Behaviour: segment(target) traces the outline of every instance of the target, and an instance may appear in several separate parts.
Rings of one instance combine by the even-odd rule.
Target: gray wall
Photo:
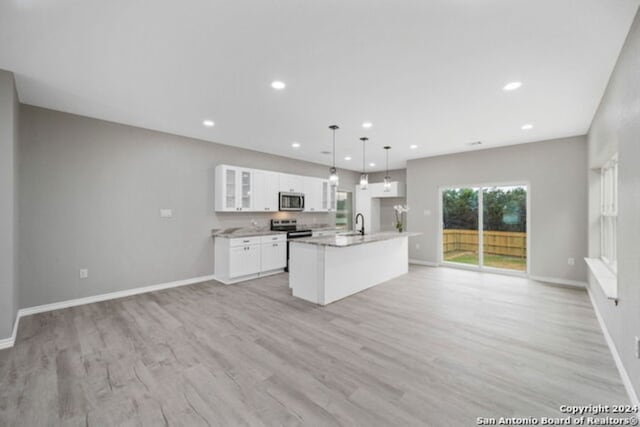
[[[19,265],[20,279],[20,307],[26,307],[212,274],[214,265],[211,229],[232,226],[249,226],[252,218],[267,226],[269,218],[287,216],[280,213],[214,213],[214,167],[222,163],[321,177],[327,176],[329,167],[251,151],[23,105],[21,112],[20,165],[20,206],[21,211]],[[300,221],[322,223],[333,221],[333,214],[299,214]],[[341,186],[352,190],[358,176],[355,172],[340,171]],[[173,208],[173,218],[165,219],[158,216],[161,208]],[[79,268],[89,268],[89,279],[79,280]]]
[[[619,305],[607,300],[593,277],[588,278],[590,291],[603,318],[637,394],[640,393],[640,360],[635,357],[634,337],[640,335],[640,111],[640,16],[637,14],[610,80],[588,135],[589,153],[589,166],[597,169],[617,151],[619,158],[619,196],[618,239],[618,283]],[[600,192],[599,173],[591,169],[589,173],[590,180],[589,203],[589,256],[599,258],[599,208]]]
[[[17,174],[18,114],[19,110],[13,75],[9,72],[0,70],[0,339],[9,337],[12,332],[14,320],[18,305],[17,278],[17,262],[16,258],[17,246]]]
[[[384,198],[380,199],[380,231],[391,231],[395,230],[395,226],[396,220],[395,215],[394,206],[400,204],[407,204],[406,197],[401,198]],[[397,181],[406,184],[406,169],[401,169],[397,170],[388,171],[392,181]],[[369,174],[369,179],[372,183],[384,181],[385,172],[378,172]]]
[[[531,202],[530,211],[531,252],[529,258],[531,275],[542,277],[575,281],[586,281],[586,267],[581,260],[587,254],[587,152],[586,137],[582,136],[485,150],[413,160],[408,161],[407,172],[408,204],[410,208],[407,227],[411,231],[420,231],[425,234],[412,240],[410,247],[410,258],[434,263],[438,262],[439,206],[439,188],[444,186],[501,183],[528,182]],[[567,265],[570,257],[575,258],[576,262],[574,266]]]

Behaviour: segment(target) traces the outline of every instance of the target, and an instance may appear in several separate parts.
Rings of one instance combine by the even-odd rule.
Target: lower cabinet
[[[273,270],[282,269],[286,268],[286,241],[267,243],[261,245],[261,271],[265,272]]]
[[[261,265],[261,256],[260,245],[249,245],[251,246],[234,247],[230,248],[229,267],[229,277],[234,278],[247,275],[259,273]]]
[[[286,234],[277,234],[264,236],[253,236],[238,238],[231,238],[215,237],[215,276],[217,280],[227,284],[234,283],[280,272],[286,267]]]

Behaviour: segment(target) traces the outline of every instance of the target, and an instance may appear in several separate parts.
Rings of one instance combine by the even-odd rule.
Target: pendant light
[[[391,146],[387,146],[383,147],[386,152],[386,175],[385,173],[383,188],[384,186],[384,192],[390,192],[391,188],[391,178],[389,175],[389,151],[391,148]]]
[[[367,142],[369,138],[365,137],[361,137],[360,140],[362,141],[363,153],[363,164],[362,173],[360,179],[360,189],[365,191],[368,187],[368,176],[365,171],[365,146],[366,140]]]
[[[340,127],[336,125],[332,125],[328,127],[333,131],[333,151],[332,149],[333,157],[333,165],[330,169],[330,173],[329,180],[331,186],[336,188],[339,184],[339,177],[337,173],[336,165],[335,161],[336,157],[335,138],[335,131]]]

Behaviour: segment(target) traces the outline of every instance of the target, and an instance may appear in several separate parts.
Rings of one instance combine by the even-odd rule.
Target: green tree
[[[526,232],[526,189],[522,187],[513,187],[506,190],[499,188],[485,188],[483,194],[483,226],[486,231],[513,231]],[[476,190],[465,188],[460,189],[448,189],[443,191],[443,220],[445,229],[455,229],[478,230],[478,194]]]

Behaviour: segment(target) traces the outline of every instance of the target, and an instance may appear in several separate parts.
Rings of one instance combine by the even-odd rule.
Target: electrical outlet
[[[418,251],[420,249],[420,245],[421,244],[417,243],[416,242],[415,247]]]
[[[635,338],[636,348],[636,358],[640,359],[640,337],[636,336]]]
[[[431,210],[427,210],[429,209],[425,210],[424,211],[424,216],[430,216],[431,214]]]
[[[163,218],[168,218],[172,217],[172,210],[170,209],[160,209],[160,217]]]
[[[79,275],[80,279],[84,279],[88,278],[88,269],[80,269],[79,271]]]
[[[572,258],[568,258],[568,262],[567,260],[568,265],[573,266],[575,265],[575,259],[571,257]]]

